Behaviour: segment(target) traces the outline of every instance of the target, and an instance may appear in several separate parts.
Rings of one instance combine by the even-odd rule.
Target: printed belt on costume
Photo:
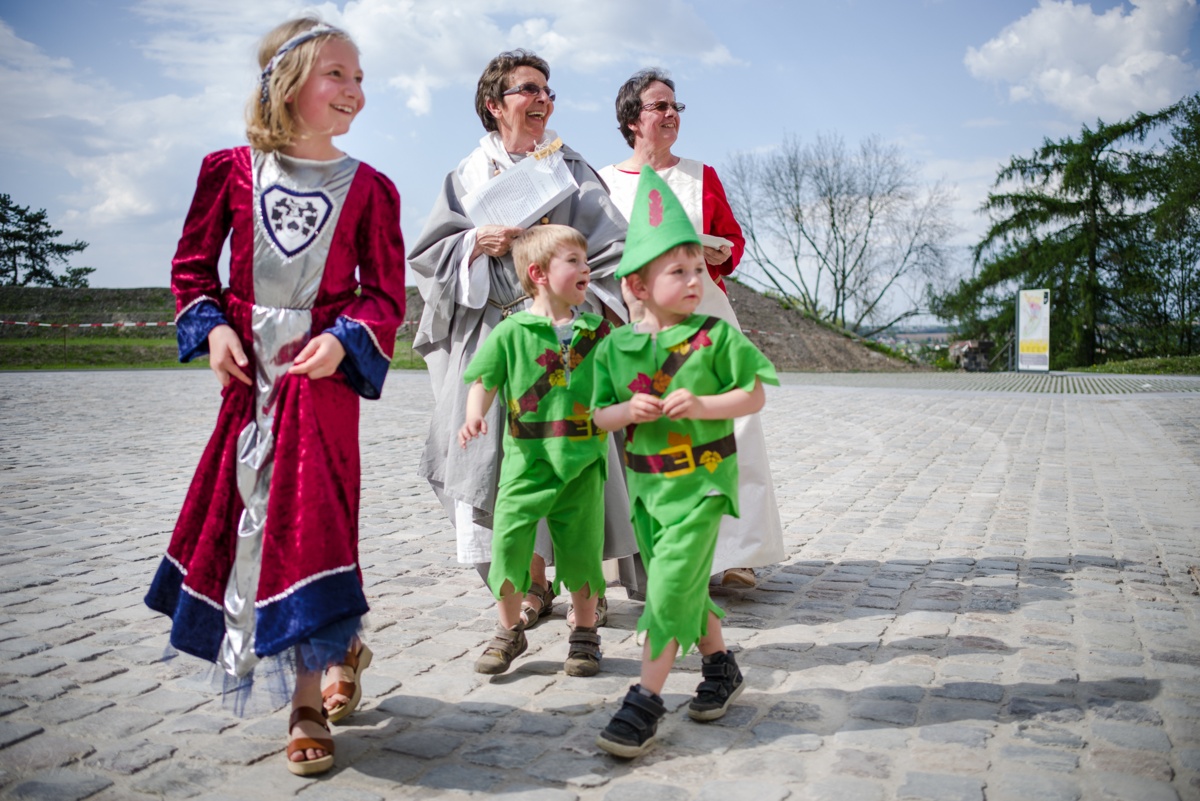
[[[735,454],[737,449],[735,437],[732,433],[719,439],[699,445],[692,445],[687,442],[673,445],[654,454],[642,455],[625,451],[625,465],[633,472],[657,474],[669,478],[692,474],[699,465],[706,468],[713,473],[722,460]]]
[[[583,441],[596,436],[603,437],[606,432],[594,426],[589,413],[570,416],[563,420],[523,422],[514,414],[509,414],[510,433],[516,439],[536,439],[565,437],[573,441]]]

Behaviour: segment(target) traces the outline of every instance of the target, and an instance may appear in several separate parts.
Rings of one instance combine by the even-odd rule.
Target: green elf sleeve
[[[725,386],[739,388],[752,392],[757,378],[765,384],[780,385],[774,366],[744,334],[731,325],[723,322],[719,324],[721,341],[719,350],[721,357],[716,360],[716,368]]]
[[[505,342],[509,336],[511,324],[507,318],[499,324],[480,344],[463,375],[464,383],[470,384],[481,378],[485,389],[489,391],[505,383],[508,376]]]

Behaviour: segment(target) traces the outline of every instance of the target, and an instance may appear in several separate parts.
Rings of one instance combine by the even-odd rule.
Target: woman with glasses
[[[745,241],[715,169],[698,161],[682,158],[673,153],[685,105],[676,101],[675,84],[664,72],[653,68],[636,72],[619,90],[615,104],[619,130],[634,153],[625,161],[601,169],[600,174],[607,184],[613,200],[627,217],[631,212],[641,167],[649,164],[669,185],[685,208],[702,241],[709,274],[697,313],[716,316],[738,327],[738,323],[725,292],[723,277],[731,274],[741,259]],[[726,518],[722,523],[713,564],[714,575],[724,586],[753,587],[757,583],[753,568],[781,562],[784,556],[781,527],[761,424],[757,415],[737,419],[735,424],[739,469],[740,519]],[[622,577],[639,572],[635,557],[621,561]]]
[[[486,132],[478,146],[448,174],[423,232],[410,251],[410,263],[425,305],[413,346],[425,359],[435,395],[435,408],[418,472],[428,479],[457,531],[459,563],[474,564],[486,581],[491,556],[492,518],[501,458],[502,404],[493,404],[485,419],[490,436],[480,438],[463,450],[455,439],[465,417],[467,389],[462,375],[481,342],[506,315],[525,309],[529,302],[515,272],[511,251],[512,242],[523,230],[515,226],[473,224],[464,207],[464,197],[541,149],[554,146],[558,135],[547,127],[556,103],[547,62],[529,51],[503,51],[487,65],[478,83],[474,106]],[[565,224],[587,237],[590,278],[585,311],[601,314],[616,324],[628,317],[614,272],[622,254],[626,225],[593,168],[575,151],[563,144],[558,150],[579,188],[533,224]],[[605,559],[636,553],[621,461],[610,436],[610,466],[606,488]],[[528,626],[549,613],[553,599],[543,559],[550,556],[548,534],[543,530],[531,569],[533,583],[522,616]]]

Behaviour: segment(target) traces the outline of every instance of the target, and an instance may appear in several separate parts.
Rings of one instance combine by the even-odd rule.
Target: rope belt
[[[501,311],[502,317],[506,318],[514,312],[514,307],[530,299],[529,295],[523,294],[510,303],[502,304],[488,297],[487,303]]]
[[[655,454],[642,455],[625,451],[625,464],[633,472],[659,474],[668,478],[688,475],[695,471],[698,464],[707,468],[712,472],[720,461],[736,453],[736,439],[732,433],[717,440],[698,445],[683,444],[669,447]]]

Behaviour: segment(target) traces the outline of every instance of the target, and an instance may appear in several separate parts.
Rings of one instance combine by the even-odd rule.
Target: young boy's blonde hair
[[[522,287],[531,298],[537,295],[537,287],[529,276],[529,267],[535,264],[547,271],[551,260],[563,245],[578,247],[587,255],[587,241],[584,235],[570,226],[555,224],[533,226],[521,234],[513,241],[512,252],[515,268]]]
[[[338,38],[354,45],[347,33],[332,27],[309,40],[301,43],[283,55],[268,75],[262,77],[249,100],[246,111],[246,135],[251,147],[262,152],[270,152],[292,145],[298,137],[297,125],[292,110],[286,101],[296,95],[309,77],[321,47],[328,38]],[[281,47],[293,38],[324,23],[317,17],[302,17],[281,24],[267,34],[260,43],[258,54],[259,67],[264,72]]]

